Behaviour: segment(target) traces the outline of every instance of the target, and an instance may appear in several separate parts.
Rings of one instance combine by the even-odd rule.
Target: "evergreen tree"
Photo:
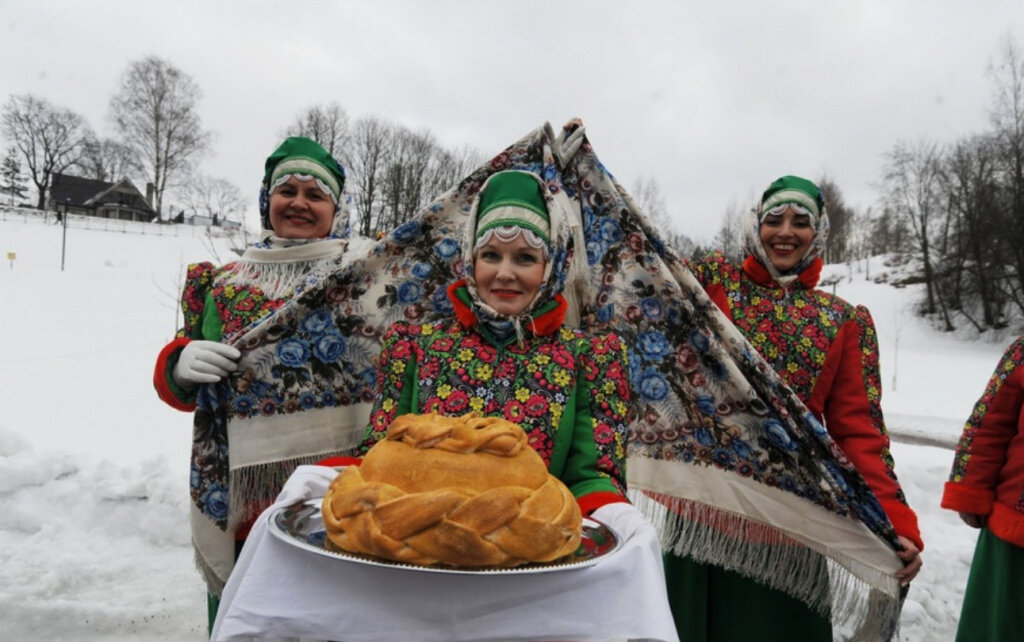
[[[13,147],[8,149],[7,153],[0,164],[0,193],[9,195],[9,204],[13,206],[15,197],[20,199],[26,197],[27,191],[23,184],[25,177],[22,172],[21,162],[17,154],[17,150]]]

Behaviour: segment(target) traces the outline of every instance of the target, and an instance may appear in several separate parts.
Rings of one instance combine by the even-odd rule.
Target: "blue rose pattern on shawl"
[[[596,333],[614,331],[626,344],[637,412],[628,434],[629,456],[729,472],[803,499],[809,507],[861,522],[873,534],[894,547],[896,534],[870,489],[818,422],[734,328],[728,325],[675,253],[662,243],[658,234],[599,160],[587,140],[563,168],[556,161],[552,131],[541,127],[506,149],[340,270],[244,333],[235,344],[243,353],[242,367],[221,386],[204,386],[199,394],[192,494],[199,509],[223,527],[226,518],[226,423],[260,414],[283,415],[372,400],[374,363],[384,331],[396,320],[423,323],[452,315],[444,289],[464,273],[460,251],[466,214],[482,184],[493,172],[519,168],[541,175],[552,193],[561,192],[579,208],[588,266],[579,303],[581,329]]]

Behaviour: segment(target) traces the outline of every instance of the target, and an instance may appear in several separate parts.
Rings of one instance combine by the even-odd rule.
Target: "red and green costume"
[[[503,418],[522,427],[532,445],[546,463],[550,472],[566,484],[587,515],[606,503],[625,502],[625,443],[632,415],[626,349],[615,334],[590,334],[565,326],[568,304],[561,293],[579,255],[572,251],[571,207],[562,191],[550,189],[538,175],[516,169],[489,176],[470,205],[462,242],[463,277],[444,290],[452,310],[448,318],[431,324],[396,322],[386,333],[378,363],[377,390],[361,452],[384,438],[393,419],[401,414],[437,412],[449,416],[471,412]],[[475,246],[487,233],[488,228],[524,240],[531,235],[544,245],[544,276],[531,302],[516,316],[502,315],[482,301],[474,280]]]
[[[190,340],[197,339],[220,341],[226,336],[231,337],[271,314],[286,302],[287,298],[266,298],[261,289],[254,286],[225,284],[226,277],[232,275],[236,263],[231,263],[219,268],[208,262],[188,265],[186,275],[186,282],[181,299],[184,322],[176,337],[160,351],[154,373],[154,386],[161,400],[176,409],[190,412],[195,410],[196,391],[186,391],[176,384],[171,375],[182,349]]]
[[[522,343],[514,335],[501,342],[479,323],[466,301],[465,282],[460,280],[448,290],[457,315],[455,320],[426,324],[396,323],[385,336],[381,353],[378,388],[362,452],[384,437],[393,419],[400,414],[436,412],[451,416],[475,411],[485,416],[499,416],[524,428],[532,446],[546,462],[552,474],[564,481],[587,513],[609,502],[624,501],[624,438],[629,415],[629,389],[624,348],[615,335],[591,336],[563,325],[566,303],[560,296],[530,323],[525,324]]]
[[[915,513],[909,506],[895,473],[880,403],[881,391],[876,330],[868,310],[862,306],[855,306],[836,296],[815,288],[822,266],[820,257],[811,262],[787,288],[779,285],[757,259],[749,255],[740,268],[731,264],[718,252],[691,266],[708,295],[818,419],[871,487],[897,532],[914,542],[920,549],[923,545]]]
[[[1024,494],[1024,337],[1020,337],[1008,347],[966,424],[957,448],[950,477],[945,486],[941,504],[944,508],[984,516],[987,521],[979,537],[964,598],[957,640],[1007,640],[1024,638]]]
[[[881,411],[877,343],[872,319],[866,308],[851,305],[840,298],[815,289],[823,262],[815,257],[786,286],[779,283],[756,257],[748,256],[741,267],[731,264],[719,252],[689,266],[709,297],[811,411],[870,486],[898,534],[923,547],[915,513],[910,509],[894,472],[888,437]],[[666,558],[666,578],[672,608],[682,640],[832,640],[832,629],[829,618],[784,592],[733,571],[669,554]],[[738,604],[748,604],[743,617],[734,617]],[[816,567],[819,574],[826,573],[823,558]]]

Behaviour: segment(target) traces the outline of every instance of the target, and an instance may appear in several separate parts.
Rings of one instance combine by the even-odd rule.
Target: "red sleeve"
[[[329,457],[316,462],[316,465],[320,466],[331,467],[358,466],[362,464],[362,459],[358,457],[346,456],[335,456],[333,457]]]
[[[175,385],[171,378],[170,371],[176,361],[181,349],[191,341],[184,337],[179,337],[167,344],[159,353],[156,361],[153,378],[154,386],[160,399],[175,409],[190,412],[195,410],[195,398],[189,399],[187,394]]]
[[[173,408],[188,412],[195,411],[195,394],[183,390],[175,384],[170,374],[176,363],[181,351],[191,338],[203,338],[201,330],[203,312],[205,305],[206,295],[217,272],[217,268],[212,263],[204,262],[188,265],[186,271],[186,281],[180,301],[184,322],[184,326],[177,332],[178,337],[165,346],[158,355],[154,370],[153,382],[159,398]]]
[[[1010,443],[1019,432],[1022,419],[1021,415],[1024,404],[1024,345],[1024,339],[1019,339],[1003,355],[983,394],[974,407],[961,435],[949,480],[945,486],[941,504],[944,508],[982,515],[991,514],[999,478],[1014,477],[1013,471],[1007,472],[1007,453]]]
[[[916,515],[907,502],[895,472],[888,433],[885,427],[880,404],[881,389],[877,343],[873,322],[866,309],[858,306],[855,318],[844,323],[830,349],[825,368],[812,394],[811,407],[820,401],[827,430],[874,492],[898,534],[912,540],[919,549],[924,550]]]
[[[602,506],[614,503],[629,503],[627,498],[617,493],[606,491],[597,491],[578,497],[576,501],[580,507],[581,511],[584,516],[588,516]]]

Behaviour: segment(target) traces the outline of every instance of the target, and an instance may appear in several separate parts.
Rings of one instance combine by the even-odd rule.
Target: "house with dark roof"
[[[127,179],[112,183],[76,176],[55,173],[52,178],[49,196],[47,200],[47,210],[121,220],[151,222],[158,216],[150,203],[151,197],[147,198]]]

